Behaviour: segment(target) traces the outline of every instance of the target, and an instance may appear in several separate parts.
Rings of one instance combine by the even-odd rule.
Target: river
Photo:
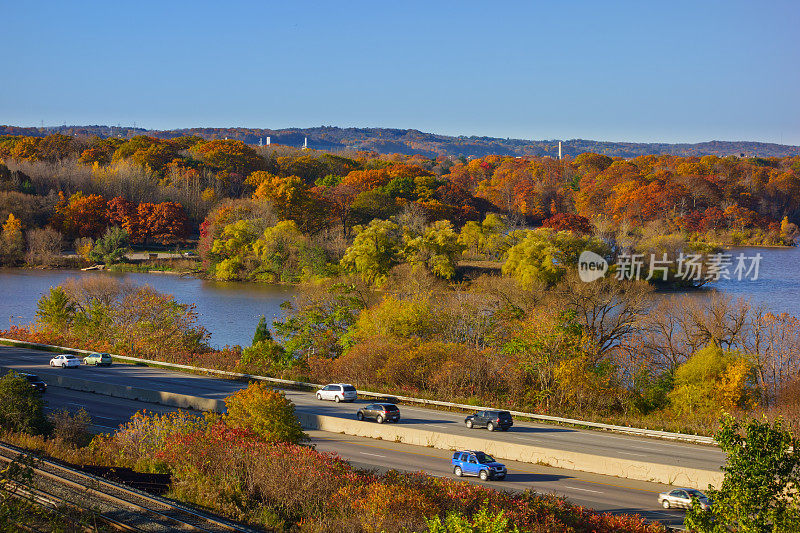
[[[211,281],[166,274],[124,273],[99,273],[95,271],[63,270],[0,269],[0,329],[6,328],[9,323],[25,325],[34,321],[37,301],[49,288],[60,284],[69,278],[103,275],[109,275],[141,285],[146,284],[161,292],[172,294],[180,303],[194,303],[199,316],[199,321],[211,334],[211,345],[217,347],[237,344],[246,346],[250,344],[256,326],[262,314],[266,317],[269,325],[275,319],[284,316],[279,304],[292,298],[294,292],[292,287],[281,285]]]
[[[219,282],[162,274],[116,273],[111,275],[140,284],[148,284],[162,292],[173,294],[180,303],[195,303],[200,323],[211,332],[211,344],[216,347],[227,345],[249,345],[260,315],[265,315],[269,323],[284,315],[279,304],[292,298],[294,290],[287,286],[249,283]],[[800,317],[800,248],[747,248],[732,250],[733,255],[742,253],[750,257],[759,252],[762,256],[759,267],[758,279],[722,280],[708,285],[709,289],[696,294],[700,297],[714,290],[736,297],[746,298],[757,304],[762,304],[775,313],[785,312]],[[52,286],[56,286],[71,277],[96,276],[97,272],[61,270],[0,269],[0,330],[10,323],[27,324],[34,321],[37,300]]]

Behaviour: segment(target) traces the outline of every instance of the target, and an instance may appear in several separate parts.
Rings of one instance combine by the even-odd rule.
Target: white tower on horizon
[[[305,137],[304,140],[303,148],[304,150],[308,149],[307,141],[307,137]]]
[[[271,138],[272,137],[268,136],[266,138],[266,144],[268,147],[271,143]]]
[[[561,160],[562,158],[562,143],[560,140],[558,143],[558,159]]]

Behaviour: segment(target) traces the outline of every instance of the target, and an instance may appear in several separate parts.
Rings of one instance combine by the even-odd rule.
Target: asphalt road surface
[[[659,507],[656,494],[672,488],[666,485],[625,479],[512,461],[503,461],[509,471],[506,480],[482,482],[477,477],[465,477],[461,479],[500,490],[521,491],[532,489],[540,493],[552,493],[566,497],[569,501],[603,512],[618,514],[638,514],[650,520],[659,521],[671,527],[682,527],[685,512],[678,510],[667,510]],[[403,471],[421,471],[431,475],[457,479],[452,472],[450,461],[452,455],[449,451],[319,431],[308,431],[318,451],[332,451],[355,466],[382,471],[393,469]]]
[[[593,430],[584,430],[548,424],[515,421],[514,427],[510,431],[489,433],[484,429],[467,429],[464,425],[464,414],[401,404],[402,424],[437,432],[476,436],[569,451],[648,462],[712,470],[716,470],[724,463],[724,454],[716,447],[690,444],[631,436]],[[222,399],[246,385],[242,382],[153,368],[142,365],[116,364],[110,367],[80,367],[63,369],[49,368],[49,361],[53,354],[20,348],[0,346],[0,365],[34,373],[64,373],[69,376],[118,384],[218,399]],[[373,399],[359,400],[354,403],[337,403],[317,400],[313,393],[286,389],[286,394],[296,405],[298,411],[330,416],[353,418],[359,406],[376,401]]]

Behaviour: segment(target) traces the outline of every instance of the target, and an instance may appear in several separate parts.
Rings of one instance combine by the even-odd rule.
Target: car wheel
[[[488,480],[489,476],[488,472],[485,470],[481,470],[479,474],[479,478],[483,481],[484,481]]]
[[[342,399],[338,396],[334,396],[336,397],[334,399],[335,403],[339,403],[341,400]]]
[[[455,476],[460,477],[462,477],[463,473],[461,467],[457,466],[454,468],[454,472]]]
[[[362,412],[359,411],[357,414],[357,418],[359,421],[363,421],[364,420],[364,416]]]
[[[378,415],[376,419],[376,422],[380,424],[382,424],[384,421],[384,417],[382,415]]]
[[[473,425],[473,421],[471,420],[467,420],[465,423],[465,424],[468,429],[472,429]]]
[[[318,392],[316,395],[317,400],[322,400],[321,396]]]
[[[670,502],[666,499],[662,501],[662,504],[663,508],[668,509],[670,508]]]
[[[66,366],[66,363],[62,363],[61,368],[62,366],[62,369],[66,368],[67,364]]]
[[[487,430],[491,432],[493,432],[495,429],[494,423],[490,422],[487,425]]]

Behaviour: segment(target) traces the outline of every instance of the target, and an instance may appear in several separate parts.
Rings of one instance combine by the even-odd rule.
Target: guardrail
[[[632,435],[681,441],[693,443],[716,445],[716,441],[711,437],[646,429],[626,426],[621,426],[519,411],[508,411],[515,416],[576,426],[588,427]],[[111,354],[113,358],[132,362],[217,375],[238,379],[263,381],[296,387],[316,389],[322,388],[324,385],[282,379],[192,366],[134,357]],[[496,410],[500,408],[447,402],[368,391],[358,390],[359,395],[377,398],[391,398],[405,402],[471,411]],[[26,347],[48,351],[58,351],[84,354],[95,353],[93,351],[21,341],[14,339],[0,338],[0,344]]]

